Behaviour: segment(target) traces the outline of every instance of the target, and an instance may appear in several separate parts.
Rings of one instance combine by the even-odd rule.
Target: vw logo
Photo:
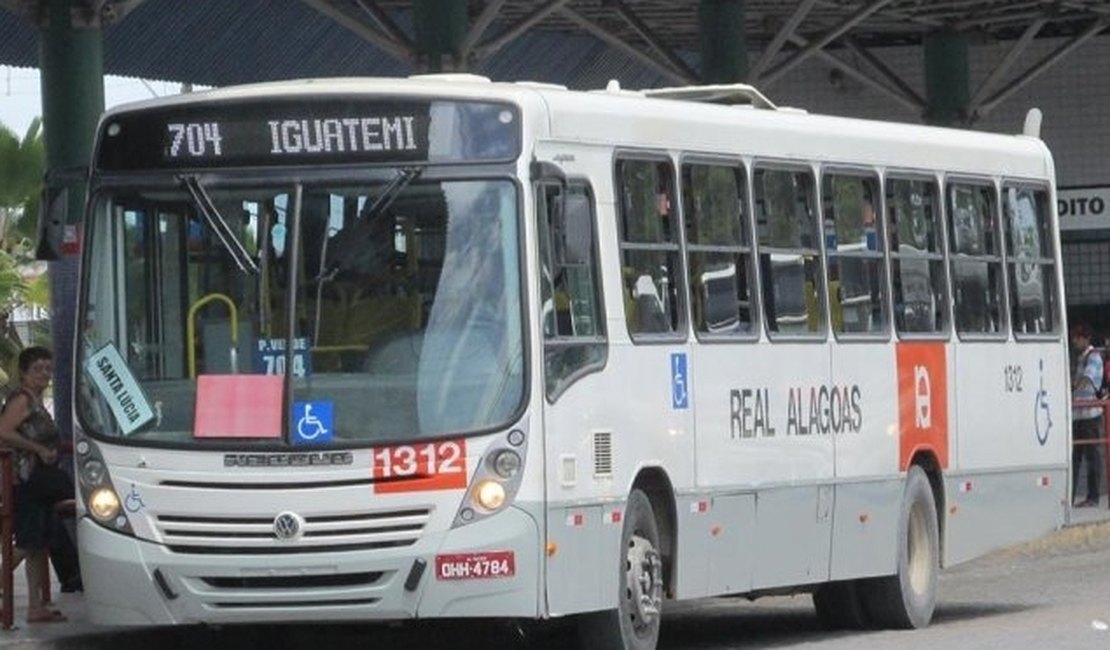
[[[295,539],[301,535],[304,522],[300,516],[292,512],[283,512],[276,516],[273,522],[273,529],[275,537],[280,540],[290,540]]]

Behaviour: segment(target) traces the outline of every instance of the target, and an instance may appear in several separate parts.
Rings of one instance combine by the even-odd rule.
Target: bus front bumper
[[[540,617],[540,556],[542,547],[535,517],[514,506],[498,515],[461,528],[427,534],[414,545],[403,548],[329,552],[266,554],[193,554],[171,551],[164,546],[113,532],[84,517],[78,527],[85,594],[90,621],[106,625],[145,625],[394,620],[441,617]],[[452,561],[456,568],[469,559],[500,558],[498,570],[476,577],[463,576],[459,570],[437,572],[437,557]],[[512,557],[512,575],[506,575],[504,559]]]

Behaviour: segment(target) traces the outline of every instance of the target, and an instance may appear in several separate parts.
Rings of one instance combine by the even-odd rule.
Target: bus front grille
[[[345,574],[302,575],[288,576],[246,576],[224,577],[208,577],[200,579],[207,585],[219,589],[304,589],[367,586],[371,586],[379,582],[384,573],[379,571]]]
[[[161,514],[156,517],[156,524],[162,543],[175,552],[211,554],[282,554],[394,548],[412,545],[420,538],[431,516],[430,508],[411,508],[403,510],[367,512],[304,517],[298,531],[288,539],[279,539],[274,521],[277,515],[252,517],[207,515]]]

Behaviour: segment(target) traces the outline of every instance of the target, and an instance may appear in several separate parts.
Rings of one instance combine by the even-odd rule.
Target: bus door
[[[605,366],[608,350],[605,319],[601,306],[600,277],[595,233],[594,200],[588,185],[559,178],[535,184],[536,230],[538,239],[540,298],[538,320],[542,334],[543,354],[540,365],[543,381],[544,456],[546,460],[547,522],[548,538],[559,550],[547,558],[547,602],[552,615],[613,606],[607,598],[613,591],[611,567],[616,560],[616,548],[610,554],[599,540],[609,530],[602,528],[603,509],[598,503],[601,489],[612,483],[612,423],[607,405],[608,378],[600,372]]]

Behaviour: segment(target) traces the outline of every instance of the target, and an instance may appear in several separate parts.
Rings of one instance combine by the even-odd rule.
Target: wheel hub
[[[660,615],[662,599],[662,562],[659,554],[650,541],[642,537],[633,535],[627,552],[628,568],[626,575],[626,585],[629,596],[630,613],[639,626],[651,625]]]

